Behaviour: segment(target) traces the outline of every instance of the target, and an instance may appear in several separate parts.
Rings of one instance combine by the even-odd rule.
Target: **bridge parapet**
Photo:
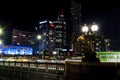
[[[18,79],[14,79],[15,80],[89,80],[87,79],[96,80],[106,80],[104,79],[111,80],[119,80],[120,78],[120,63],[103,63],[91,62],[93,63],[83,62],[67,61],[64,63],[58,63],[42,62],[11,62],[1,61],[0,64],[0,75],[2,76],[9,77],[9,80],[13,80],[13,79],[13,77]]]

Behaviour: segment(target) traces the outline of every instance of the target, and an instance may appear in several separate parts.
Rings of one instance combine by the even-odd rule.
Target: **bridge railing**
[[[96,63],[92,62],[94,63],[88,62],[90,63],[84,62],[74,62],[68,61],[64,63],[59,63],[55,62],[57,63],[43,62],[17,62],[1,61],[0,64],[0,76],[3,75],[3,76],[5,75],[10,76],[8,75],[16,76],[14,77],[18,76],[16,80],[18,80],[18,78],[22,78],[19,80],[90,80],[88,79],[97,80],[106,80],[104,79],[111,80],[119,80],[120,78],[120,63]],[[14,80],[16,79],[12,79],[10,80]],[[3,78],[2,80],[4,80]]]
[[[65,74],[64,72],[65,68],[65,64],[63,63],[53,62],[55,63],[47,62],[24,62],[10,61],[0,61],[0,69],[5,71],[3,71],[3,74],[6,70],[6,72],[9,71],[9,73],[12,73],[7,75],[9,75],[14,74],[12,75],[16,75],[17,72],[18,75],[17,76],[21,78],[22,75],[22,80],[26,80],[26,78],[32,77],[33,77],[33,79],[31,78],[31,80],[37,80],[38,79],[34,79],[33,74],[34,76],[38,75],[42,75],[42,77],[47,76],[47,78],[51,77],[54,78],[58,78],[56,77],[60,78],[64,78],[64,74]],[[24,79],[23,77],[24,75]],[[39,79],[41,79],[40,77]]]
[[[9,66],[7,67],[11,66],[15,67],[19,67],[23,68],[21,67],[26,68],[31,69],[29,68],[34,69],[36,69],[37,72],[39,69],[46,69],[46,71],[49,70],[56,70],[56,72],[59,71],[63,71],[64,73],[65,68],[64,63],[60,63],[56,62],[52,63],[48,62],[24,62],[10,61],[0,61],[0,65],[3,66]]]

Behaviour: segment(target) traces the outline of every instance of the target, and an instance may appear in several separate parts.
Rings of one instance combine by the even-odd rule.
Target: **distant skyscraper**
[[[62,10],[60,14],[58,16],[58,20],[53,22],[53,23],[55,26],[55,51],[59,52],[63,50],[64,48],[65,50],[67,45],[66,40],[66,23],[64,19],[63,10]]]
[[[71,20],[72,24],[71,22],[72,26],[72,42],[75,42],[76,41],[78,36],[79,36],[80,32],[81,18],[81,4],[79,0],[71,0],[71,14],[72,22]]]
[[[53,54],[52,53],[55,49],[55,42],[54,44],[55,40],[55,36],[54,31],[55,33],[55,28],[53,24],[52,26],[52,21],[48,20],[44,20],[46,21],[40,21],[39,24],[40,25],[37,31],[38,31],[38,35],[39,33],[42,37],[42,38],[39,44],[41,45],[40,50],[45,52],[46,56],[48,54],[49,55]]]
[[[81,2],[78,0],[71,0],[71,19],[72,33],[71,40],[72,44],[71,45],[74,52],[75,54],[76,52],[76,48],[77,46],[76,45],[77,39],[80,34],[81,18]]]
[[[44,50],[51,55],[52,55],[53,50],[54,51],[57,51],[59,54],[59,52],[63,50],[61,49],[66,49],[66,44],[67,46],[66,39],[66,23],[64,19],[63,10],[61,10],[58,14],[57,20],[53,21],[48,20],[42,21],[39,23],[40,25],[38,29],[37,28],[38,34],[40,34],[42,37],[42,39],[40,43],[41,43],[42,46],[43,44],[44,42]]]

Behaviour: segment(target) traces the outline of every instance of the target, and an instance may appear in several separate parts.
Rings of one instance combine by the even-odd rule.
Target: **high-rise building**
[[[47,54],[52,55],[53,51],[56,51],[58,53],[65,49],[66,49],[67,44],[66,39],[66,23],[64,19],[63,11],[61,11],[60,13],[59,11],[58,19],[54,21],[47,20],[43,21],[40,21],[39,23],[40,25],[38,29],[37,27],[38,35],[39,33],[42,37],[41,41],[40,42],[41,48],[40,46],[41,49],[39,50],[44,51],[46,52],[44,53],[49,53]]]
[[[81,2],[78,0],[71,0],[71,14],[72,22],[71,20],[72,24],[71,22],[72,28],[72,42],[76,42],[77,39],[80,34],[81,18]]]
[[[58,15],[58,20],[54,21],[53,23],[55,26],[55,51],[59,52],[58,53],[65,49],[66,49],[67,44],[66,39],[66,23],[64,19],[63,11],[62,10],[60,15]]]
[[[76,46],[77,39],[80,34],[80,30],[82,29],[80,29],[82,21],[81,23],[81,15],[82,17],[81,12],[81,4],[80,0],[71,0],[71,20],[72,32],[71,43],[72,41],[71,47],[72,45],[72,49],[74,52],[75,54],[76,52],[77,44]]]
[[[37,30],[38,34],[42,36],[42,37],[39,44],[42,45],[40,47],[40,51],[44,52],[45,55],[49,54],[47,55],[49,55],[53,54],[52,53],[55,49],[55,42],[54,44],[55,39],[55,35],[54,31],[55,33],[55,28],[53,24],[52,26],[52,21],[48,20],[44,20],[46,21],[40,21],[39,24],[40,25],[38,29]]]

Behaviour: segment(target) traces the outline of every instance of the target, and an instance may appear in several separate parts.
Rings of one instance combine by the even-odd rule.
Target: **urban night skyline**
[[[19,0],[8,1],[2,0],[4,1],[0,1],[0,57],[0,80],[90,80],[88,79],[95,80],[119,80],[120,78],[120,20],[120,3],[112,0],[108,1],[102,0],[36,0],[28,0],[30,1],[24,0],[25,1]]]
[[[41,2],[35,1],[37,2],[33,1],[28,2],[22,1],[15,1],[14,3],[12,2],[2,2],[1,8],[0,18],[1,24],[5,25],[7,30],[11,30],[15,28],[22,30],[29,31],[34,31],[36,26],[38,26],[40,20],[41,21],[46,19],[51,20],[56,20],[60,10],[63,9],[64,11],[65,18],[67,22],[67,25],[71,25],[70,24],[68,20],[70,16],[70,1],[68,0],[45,0]],[[81,18],[82,24],[86,23],[87,24],[91,24],[94,22],[95,22],[99,25],[100,29],[100,32],[102,32],[106,38],[110,39],[111,40],[120,42],[119,41],[120,37],[119,24],[120,20],[119,17],[120,10],[119,12],[120,4],[114,1],[106,2],[102,1],[104,0],[96,1],[90,0],[92,1],[86,0],[75,0],[81,3],[81,14],[82,14]],[[4,4],[9,5],[4,8],[2,8],[3,5],[4,7]],[[111,2],[113,3],[110,3]]]

